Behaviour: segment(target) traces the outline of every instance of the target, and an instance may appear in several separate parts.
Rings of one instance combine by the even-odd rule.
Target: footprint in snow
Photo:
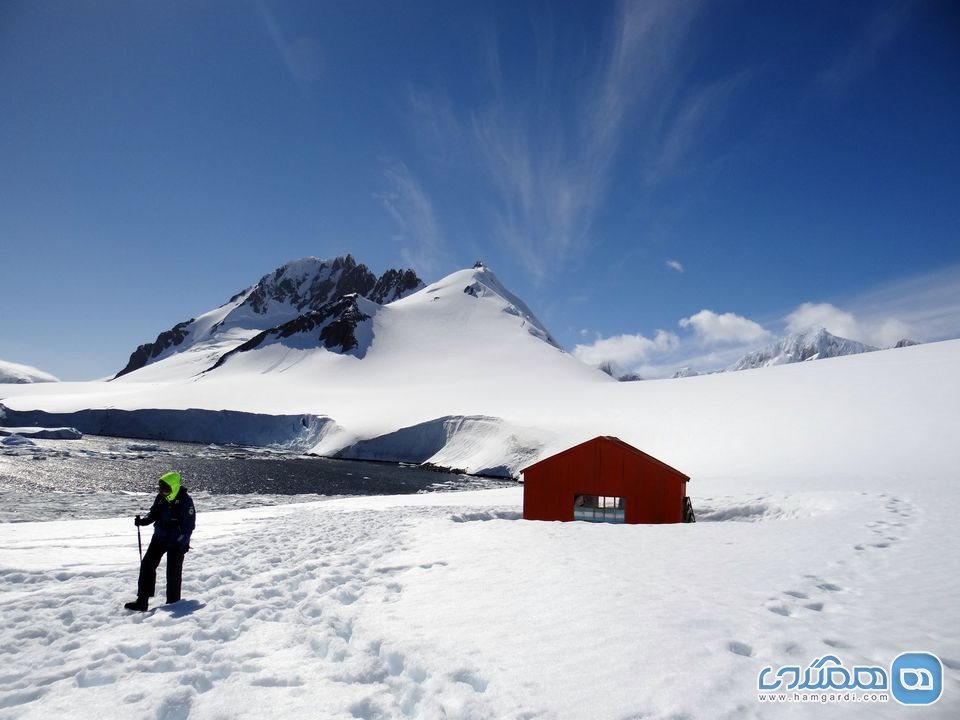
[[[727,646],[727,648],[731,653],[746,657],[752,657],[754,654],[753,648],[748,644],[737,641],[730,641]]]
[[[768,605],[767,608],[769,611],[780,616],[789,617],[793,614],[789,608],[783,604],[776,604],[774,605]]]

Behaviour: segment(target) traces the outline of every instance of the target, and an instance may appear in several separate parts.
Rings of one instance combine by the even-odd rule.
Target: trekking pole
[[[142,541],[140,527],[138,523],[137,527],[138,537],[138,547],[140,558],[140,562],[142,563],[143,556],[142,553]],[[139,514],[137,518],[139,521]]]

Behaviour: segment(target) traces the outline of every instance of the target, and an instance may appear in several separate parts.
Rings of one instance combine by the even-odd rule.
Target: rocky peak
[[[214,342],[228,330],[241,329],[245,331],[259,332],[279,327],[296,320],[302,315],[318,311],[329,312],[329,304],[349,295],[361,296],[379,304],[392,302],[421,289],[424,285],[413,270],[389,269],[379,278],[350,254],[331,260],[309,257],[289,262],[264,276],[253,286],[236,295],[221,308],[177,325],[161,333],[154,342],[141,345],[131,355],[127,366],[118,373],[117,378],[203,342]]]
[[[741,370],[822,359],[874,351],[878,348],[833,335],[822,327],[813,327],[808,330],[787,336],[765,349],[747,354],[729,369],[733,370]]]
[[[365,265],[357,264],[351,254],[329,261],[311,257],[287,263],[261,279],[250,292],[243,304],[247,306],[255,313],[261,315],[269,313],[274,305],[286,305],[298,311],[316,310],[335,297],[353,293],[368,294],[378,280]]]
[[[385,272],[376,282],[370,293],[366,296],[374,302],[384,305],[404,297],[424,287],[423,283],[413,270],[400,270],[390,269]]]

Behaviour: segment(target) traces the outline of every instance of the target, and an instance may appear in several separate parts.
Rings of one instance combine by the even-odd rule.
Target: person
[[[154,533],[140,565],[137,599],[124,605],[125,609],[144,612],[148,609],[149,598],[155,595],[156,572],[163,555],[167,554],[166,581],[166,604],[175,603],[181,599],[182,568],[184,556],[190,548],[190,539],[195,526],[195,510],[193,500],[181,483],[181,476],[176,472],[168,472],[159,479],[158,487],[159,491],[148,514],[142,518],[137,514],[134,521],[136,526],[154,525]]]

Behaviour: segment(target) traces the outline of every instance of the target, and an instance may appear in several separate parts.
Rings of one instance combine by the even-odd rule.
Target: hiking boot
[[[144,612],[148,610],[148,603],[147,599],[143,598],[139,598],[136,600],[131,602],[125,603],[124,608],[128,610],[135,611]]]

